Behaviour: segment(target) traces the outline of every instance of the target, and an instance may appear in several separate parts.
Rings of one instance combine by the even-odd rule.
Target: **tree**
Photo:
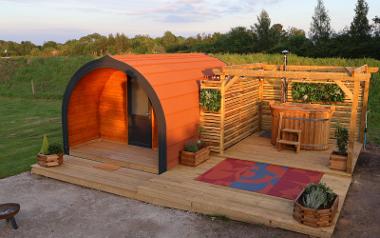
[[[272,44],[275,45],[285,40],[286,36],[286,32],[283,28],[282,24],[275,24],[271,26],[270,31],[270,37],[272,41]]]
[[[162,53],[163,48],[158,47],[157,43],[151,37],[147,35],[136,35],[132,40],[132,49],[133,53],[141,54],[152,53]]]
[[[371,28],[367,17],[368,11],[369,10],[367,2],[364,0],[358,0],[356,6],[355,11],[355,15],[351,24],[350,29],[350,35],[356,40],[361,40],[366,39],[370,36]]]
[[[330,22],[330,18],[322,0],[318,0],[314,12],[314,16],[312,17],[312,21],[310,29],[310,33],[309,37],[314,43],[318,43],[322,41],[325,41],[329,39],[332,33]]]
[[[160,40],[160,41],[162,45],[166,50],[170,49],[176,45],[177,43],[177,38],[172,32],[168,31],[166,31],[163,36]]]
[[[115,46],[118,53],[123,53],[130,52],[131,50],[131,41],[126,35],[122,33],[122,34],[117,33],[115,37]]]
[[[57,49],[58,48],[58,44],[56,42],[52,41],[46,41],[48,42],[44,42],[43,46],[42,44],[42,49],[49,48]]]
[[[298,29],[294,27],[291,27],[291,28],[287,30],[286,34],[276,47],[274,47],[271,51],[271,52],[276,53],[278,53],[285,49],[287,49],[294,54],[304,56],[308,54],[308,50],[313,47],[313,46],[310,40],[306,38],[305,31],[301,29]]]
[[[234,53],[248,53],[253,51],[253,36],[251,31],[250,31],[245,27],[239,26],[241,27],[235,27],[230,30],[223,39],[223,47],[225,52]]]
[[[271,20],[268,14],[264,9],[257,18],[258,23],[256,23],[251,27],[252,31],[253,32],[257,42],[257,46],[256,47],[258,51],[264,51],[269,49],[272,45],[270,35],[271,35],[270,30]]]
[[[372,19],[374,23],[373,26],[374,34],[377,38],[378,37],[380,36],[380,17],[376,16]]]

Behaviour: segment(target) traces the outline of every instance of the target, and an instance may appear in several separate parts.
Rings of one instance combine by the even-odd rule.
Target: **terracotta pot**
[[[322,209],[316,209],[308,208],[303,206],[300,200],[304,191],[302,191],[295,201],[294,204],[293,214],[293,218],[300,223],[308,226],[315,227],[324,227],[331,226],[333,223],[336,214],[338,209],[339,200],[338,195],[335,198],[330,208]]]
[[[40,166],[45,167],[55,167],[60,165],[63,164],[63,153],[59,154],[54,154],[48,155],[40,154],[41,153],[37,154],[37,161]]]
[[[181,158],[180,160],[181,164],[182,164],[195,167],[196,166],[200,164],[209,159],[210,149],[209,145],[196,152],[181,151]]]
[[[347,155],[341,155],[334,151],[330,154],[330,160],[329,158],[330,163],[329,168],[335,170],[346,171],[347,167]]]

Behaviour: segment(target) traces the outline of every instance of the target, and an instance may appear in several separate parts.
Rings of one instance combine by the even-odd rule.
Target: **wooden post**
[[[263,130],[262,129],[262,119],[263,103],[263,86],[264,82],[262,78],[257,79],[259,80],[259,106],[258,110],[259,112],[259,131]]]
[[[223,79],[220,90],[221,95],[221,99],[220,118],[220,133],[219,150],[219,154],[223,155],[224,153],[224,127],[225,109],[225,91],[226,75],[222,74],[224,75],[221,75]]]
[[[356,127],[357,121],[357,114],[358,102],[360,86],[360,82],[359,80],[354,80],[353,99],[352,102],[351,115],[349,131],[348,155],[347,164],[347,173],[348,173],[352,174],[353,170],[353,159],[355,155],[354,153],[355,137],[356,131],[359,129]],[[356,75],[356,71],[353,76],[354,78],[355,79]]]
[[[366,118],[366,114],[368,107],[369,88],[370,86],[370,77],[369,80],[364,82],[364,89],[362,101],[361,121],[360,132],[360,142],[363,143],[364,143],[364,133],[366,124],[365,122]]]

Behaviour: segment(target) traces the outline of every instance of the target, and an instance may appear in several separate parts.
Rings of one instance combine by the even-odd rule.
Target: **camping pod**
[[[222,67],[226,64],[215,58],[204,54],[190,53],[192,54],[162,54],[105,56],[90,62],[81,67],[72,77],[65,91],[62,108],[63,139],[65,153],[96,160],[118,162],[122,165],[133,165],[141,157],[151,157],[145,159],[153,161],[157,173],[162,173],[178,164],[179,154],[186,141],[196,137],[199,125],[200,114],[199,99],[199,81],[210,75],[210,68]],[[93,145],[75,154],[75,148],[84,148],[87,145]],[[105,140],[108,144],[95,144]],[[139,169],[138,165],[130,167]]]

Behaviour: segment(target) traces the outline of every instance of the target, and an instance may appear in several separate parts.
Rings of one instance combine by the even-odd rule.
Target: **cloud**
[[[69,0],[62,2],[43,0],[0,0],[0,2],[9,2],[31,6],[39,4],[42,7],[49,7],[57,10],[70,11],[76,11],[88,14],[98,14],[123,16],[142,17],[150,18],[155,21],[169,23],[184,23],[199,22],[207,20],[215,19],[229,15],[247,14],[255,10],[260,6],[277,3],[282,0],[146,0],[134,1],[112,0],[107,1],[95,0],[91,1],[81,0]]]
[[[273,4],[278,2],[282,0],[233,0],[235,1],[227,0],[215,0],[211,1],[199,0],[178,0],[174,1],[170,1],[166,2],[162,7],[157,8],[150,12],[150,16],[160,21],[174,23],[186,23],[204,21],[204,20],[221,18],[227,15],[235,15],[247,13],[247,14],[253,11],[258,8],[258,5],[269,4]]]

